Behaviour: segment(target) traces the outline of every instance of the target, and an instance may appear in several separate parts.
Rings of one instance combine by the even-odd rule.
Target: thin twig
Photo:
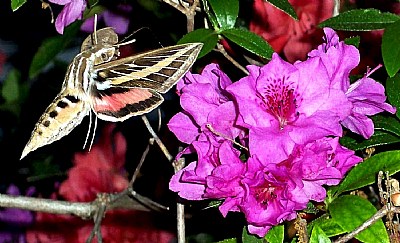
[[[199,4],[199,0],[194,0],[192,5],[188,8],[187,9],[186,15],[187,21],[187,32],[190,32],[194,30],[194,18],[196,14],[196,9]]]
[[[95,214],[96,206],[91,203],[70,202],[48,199],[36,198],[21,196],[14,196],[10,195],[0,194],[0,207],[16,208],[33,211],[50,213],[57,214],[70,214],[75,215],[84,219],[90,218]]]
[[[152,144],[153,139],[151,139],[144,152],[143,153],[138,165],[137,166],[131,179],[129,183],[129,187],[132,187],[136,179],[140,172],[140,170],[147,156],[150,149],[150,147],[153,143]]]
[[[185,211],[184,204],[178,202],[177,205],[177,235],[178,243],[184,243],[185,241]],[[185,165],[185,160],[184,158],[180,158],[180,159],[174,161],[173,164],[174,169],[175,173],[182,169]]]
[[[164,2],[168,4],[173,7],[179,11],[183,14],[185,14],[186,8],[186,7],[181,5],[178,0],[161,0]],[[188,6],[190,5],[188,4],[187,4]]]
[[[15,208],[32,211],[56,214],[74,215],[84,219],[88,219],[93,218],[97,211],[99,206],[98,199],[91,202],[70,202],[58,200],[21,196],[17,196],[2,194],[0,194],[0,207],[9,208]],[[122,201],[120,199],[132,194],[132,188],[128,188],[120,193],[115,194],[111,193],[107,194],[101,193],[107,197],[108,203],[107,207],[109,210],[114,209],[123,209],[143,211],[149,211],[148,207],[144,207],[141,205],[157,205],[158,208],[164,209],[168,209],[168,208],[156,203],[145,197],[135,192],[134,198],[140,203],[133,204],[134,200]]]
[[[176,9],[186,16],[187,20],[187,32],[190,32],[194,30],[194,16],[196,15],[196,11],[200,11],[202,9],[198,8],[200,1],[198,0],[193,0],[193,3],[190,4],[186,2],[184,2],[180,0],[163,0],[163,1]]]
[[[185,241],[185,231],[184,210],[184,206],[183,204],[177,203],[177,235],[178,243],[184,243]],[[173,160],[173,158],[170,154],[165,146],[154,131],[151,126],[148,120],[145,116],[142,116],[143,122],[144,120],[145,125],[152,136],[168,160],[171,161]],[[183,168],[185,163],[183,159],[180,159],[180,160],[172,162],[175,172],[176,172]]]
[[[219,43],[217,43],[217,50],[227,59],[235,66],[238,68],[247,75],[249,75],[249,72],[242,66],[233,58],[227,53],[223,46]]]
[[[97,241],[98,243],[102,243],[103,242],[101,232],[101,223],[106,211],[106,203],[100,203],[98,210],[95,215],[94,220],[94,226],[91,232],[91,233],[86,241],[86,243],[91,243],[95,236],[97,236]]]
[[[184,12],[185,10],[183,9],[190,7],[191,5],[191,4],[185,1],[175,0],[161,0],[161,1],[166,3],[175,8],[179,11],[185,14]],[[197,11],[201,11],[201,8],[197,6],[195,10]]]
[[[137,193],[133,189],[129,188],[128,190],[131,196],[135,198],[137,201],[142,203],[148,207],[149,208],[155,211],[168,211],[169,209],[169,207],[164,206],[152,200]]]
[[[370,218],[354,230],[348,234],[342,237],[335,241],[333,242],[336,243],[343,243],[348,241],[353,238],[359,233],[366,229],[386,215],[390,212],[396,213],[400,213],[400,208],[398,207],[391,207],[390,209],[385,205]]]
[[[168,161],[172,161],[173,159],[172,155],[169,152],[165,146],[157,135],[154,131],[149,122],[146,116],[145,115],[141,115],[142,119],[144,122],[146,127],[158,145],[168,160]]]

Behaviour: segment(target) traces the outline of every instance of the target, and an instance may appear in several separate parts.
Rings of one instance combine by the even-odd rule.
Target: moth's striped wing
[[[195,61],[203,45],[202,43],[191,43],[187,44],[177,45],[158,49],[118,60],[95,66],[96,74],[96,88],[100,90],[110,87],[124,87],[147,88],[152,89],[160,93],[165,93],[188,71]]]
[[[90,111],[90,106],[88,103],[81,100],[74,95],[63,92],[61,92],[48,107],[36,124],[31,136],[22,153],[21,159],[26,156],[30,152],[35,150],[38,148],[56,141],[69,134],[76,126],[80,124],[82,120]]]
[[[100,119],[111,121],[122,121],[132,116],[145,114],[159,106],[163,102],[163,97],[158,93],[166,93],[172,86],[178,82],[194,63],[203,44],[201,43],[192,43],[167,47],[110,62],[95,66],[93,75],[94,81],[90,95],[92,98],[92,107]]]

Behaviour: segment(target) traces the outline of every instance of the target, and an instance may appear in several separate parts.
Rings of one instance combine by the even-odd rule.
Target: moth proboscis
[[[68,68],[60,92],[42,115],[37,122],[29,140],[22,152],[21,159],[25,157],[29,152],[58,140],[67,135],[89,114],[93,113],[99,118],[106,121],[123,121],[133,116],[142,115],[151,111],[160,105],[163,101],[162,95],[172,88],[186,73],[194,63],[203,45],[202,43],[190,43],[166,47],[122,58],[119,58],[119,47],[131,43],[129,42],[118,43],[118,36],[112,28],[108,27],[99,30],[86,38],[82,44],[80,53],[73,59]]]

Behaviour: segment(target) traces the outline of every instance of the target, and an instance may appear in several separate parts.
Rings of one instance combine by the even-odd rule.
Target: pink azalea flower
[[[64,7],[57,17],[55,22],[55,26],[58,33],[63,34],[64,28],[75,21],[81,19],[84,11],[86,7],[86,1],[84,0],[49,0],[49,2],[54,3],[60,5],[64,5]]]
[[[232,146],[232,141],[244,132],[234,124],[237,118],[236,109],[229,93],[224,89],[233,83],[219,68],[217,64],[210,64],[205,67],[201,75],[188,73],[177,85],[178,92],[181,94],[181,105],[184,111],[177,114],[169,121],[168,126],[180,141],[190,145],[178,157],[185,153],[197,152],[198,160],[193,162],[184,169],[177,173],[171,180],[170,189],[179,193],[179,196],[193,200],[199,200],[204,199],[203,195],[205,190],[206,178],[212,171],[216,167],[221,163],[218,158],[219,148],[226,142]],[[178,182],[182,180],[192,183],[188,185],[184,185]]]
[[[229,186],[225,187],[226,183],[222,186],[215,180],[208,181],[210,175],[214,173],[218,173],[223,176],[225,174],[217,172],[225,169],[229,170],[240,171],[244,168],[244,163],[240,161],[238,151],[234,149],[230,141],[225,140],[219,143],[215,146],[210,142],[206,141],[197,141],[193,143],[200,160],[192,162],[186,167],[177,173],[171,178],[169,186],[170,190],[177,192],[180,197],[191,200],[201,200],[209,198],[218,198],[226,197],[230,188]],[[232,173],[227,173],[226,176],[230,177],[233,181]],[[228,210],[223,210],[225,216]],[[213,136],[209,137],[209,139],[216,138]],[[203,134],[201,139],[205,137]]]
[[[347,45],[342,41],[340,41],[335,31],[329,28],[324,28],[326,43],[322,44],[315,50],[309,53],[309,57],[319,57],[327,69],[332,87],[338,88],[345,92],[347,99],[352,103],[353,107],[350,114],[341,120],[343,126],[358,134],[362,135],[365,139],[372,136],[374,132],[374,125],[369,116],[385,111],[392,113],[396,113],[396,108],[385,102],[386,99],[384,86],[368,76],[372,73],[368,73],[363,77],[351,85],[349,75],[351,70],[357,66],[360,60],[359,53],[355,46]]]
[[[244,195],[242,199],[236,201],[241,203],[237,207],[244,213],[249,224],[248,228],[250,233],[256,234],[262,237],[266,234],[271,227],[283,222],[285,220],[293,220],[296,216],[296,211],[305,209],[308,202],[312,200],[320,202],[324,200],[326,196],[325,188],[321,185],[337,185],[343,177],[345,172],[349,168],[362,161],[362,159],[354,155],[354,152],[342,147],[338,143],[338,139],[324,139],[326,138],[304,145],[296,145],[293,153],[288,159],[276,164],[260,160],[255,156],[248,159],[247,164],[247,171],[240,183],[243,187],[245,193],[238,195]]]
[[[253,8],[254,10],[254,17],[250,23],[249,29],[262,37],[272,46],[275,52],[283,54],[288,61],[292,63],[297,60],[304,60],[307,54],[319,41],[322,34],[316,26],[321,22],[333,16],[334,0],[288,0],[296,11],[299,21],[295,20],[285,13],[264,0],[255,0]]]
[[[237,116],[230,94],[224,89],[232,83],[228,76],[219,69],[218,65],[214,64],[210,64],[205,67],[201,75],[188,73],[177,85],[178,90],[181,94],[181,105],[184,110],[173,117],[168,124],[169,129],[176,135],[179,140],[189,145],[196,140],[200,134],[206,131],[217,136],[226,138],[235,139],[241,132],[240,128],[233,126]]]
[[[250,75],[229,86],[227,90],[232,93],[236,101],[241,119],[237,121],[238,125],[249,128],[249,146],[251,154],[257,154],[261,160],[267,159],[278,162],[287,158],[296,144],[305,144],[311,141],[327,136],[342,136],[342,129],[339,122],[350,114],[351,105],[343,91],[331,87],[327,70],[319,58],[315,58],[293,64],[285,62],[275,53],[269,63],[262,67],[248,66]]]
[[[232,147],[228,140],[223,142],[219,148],[214,161],[219,161],[201,173],[196,173],[198,162],[193,162],[186,168],[174,175],[170,183],[171,190],[178,192],[181,197],[192,200],[213,199],[224,200],[219,208],[224,217],[230,212],[243,212],[248,223],[249,232],[263,237],[270,228],[286,220],[293,220],[296,216],[296,211],[305,209],[308,202],[312,200],[320,202],[326,198],[326,191],[323,185],[337,185],[345,175],[349,168],[362,161],[362,159],[354,155],[354,152],[339,145],[338,138],[324,138],[305,145],[296,145],[292,153],[287,159],[277,163],[266,160],[261,160],[255,155],[249,158],[245,163],[240,160],[238,151]]]
[[[339,145],[338,138],[342,133],[341,122],[351,114],[352,105],[341,84],[348,81],[348,76],[356,61],[345,62],[334,55],[331,60],[336,63],[334,67],[325,66],[322,57],[311,57],[306,61],[293,64],[284,61],[275,53],[271,62],[262,67],[248,66],[250,74],[233,84],[216,65],[208,65],[201,75],[190,74],[178,84],[183,111],[172,118],[168,126],[181,141],[190,145],[186,152],[197,152],[198,159],[174,175],[170,182],[170,189],[178,193],[181,197],[191,200],[216,199],[222,201],[219,209],[224,217],[229,212],[243,212],[247,220],[249,232],[263,237],[271,227],[296,217],[296,211],[304,209],[310,200],[321,202],[327,197],[324,185],[337,185],[350,168],[361,161],[353,152]],[[249,151],[243,150],[242,154],[232,145],[237,137],[242,144],[248,144]],[[335,68],[341,69],[341,73],[335,73]]]

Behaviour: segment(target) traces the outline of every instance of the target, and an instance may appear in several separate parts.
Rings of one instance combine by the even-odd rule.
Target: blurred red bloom
[[[7,57],[6,57],[5,53],[3,53],[0,49],[0,76],[3,70],[3,67],[6,62]]]
[[[95,199],[98,192],[119,192],[125,189],[128,185],[128,181],[123,167],[125,163],[126,145],[126,140],[120,132],[113,134],[113,131],[116,125],[111,125],[104,128],[102,137],[98,143],[94,145],[90,152],[78,153],[74,155],[74,162],[75,166],[71,168],[68,174],[68,179],[61,184],[59,192],[66,200],[71,201],[87,202]]]
[[[77,153],[74,157],[74,166],[68,171],[68,179],[61,183],[58,194],[68,201],[83,202],[93,201],[96,197],[100,192],[111,193],[119,192],[127,188],[129,183],[124,168],[126,149],[126,141],[123,135],[119,132],[114,132],[115,125],[109,125],[104,128],[102,136],[98,143],[94,145],[89,153]],[[101,224],[101,231],[104,242],[169,242],[174,239],[173,234],[155,228],[148,214],[140,211],[114,210],[107,213]],[[55,215],[43,213],[38,213],[33,228],[27,232],[27,238],[28,242],[85,242],[93,228],[93,222],[89,221],[85,221],[76,217],[61,215]],[[96,238],[93,242],[97,242]]]
[[[323,34],[322,30],[317,28],[317,24],[331,17],[333,12],[334,0],[289,0],[297,14],[299,21],[295,20],[285,13],[264,0],[255,0],[253,5],[254,15],[249,27],[251,31],[259,35],[263,38],[273,47],[274,51],[284,55],[289,62],[293,62],[297,60],[304,60],[308,52],[314,47],[321,42]]]

